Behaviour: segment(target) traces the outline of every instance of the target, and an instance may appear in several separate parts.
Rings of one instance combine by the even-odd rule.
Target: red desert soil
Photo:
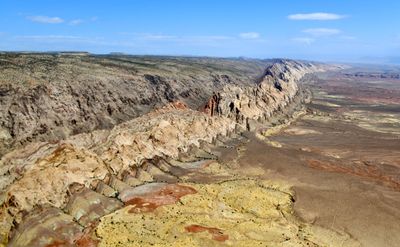
[[[160,206],[172,204],[176,203],[183,196],[196,193],[196,190],[188,186],[179,185],[175,184],[167,184],[166,186],[158,190],[153,191],[145,194],[136,196],[128,200],[125,204],[128,205],[132,205],[136,206],[129,210],[130,213],[149,212],[153,211]]]
[[[66,245],[68,243],[65,241],[59,241],[57,240],[52,243],[46,246],[47,247],[62,247]]]
[[[223,242],[229,239],[229,237],[228,235],[224,235],[221,229],[210,227],[206,227],[198,225],[188,225],[190,226],[186,226],[185,229],[188,232],[193,233],[197,233],[207,231],[212,235],[212,239],[218,241]]]
[[[99,222],[94,222],[84,229],[83,234],[73,243],[77,246],[75,247],[97,247],[100,241],[94,237],[95,235],[95,229],[98,223]]]
[[[391,175],[384,174],[382,170],[378,167],[372,164],[365,164],[363,166],[353,163],[348,167],[343,166],[340,164],[334,164],[330,162],[325,162],[313,159],[307,160],[309,166],[315,169],[319,169],[331,172],[334,172],[348,174],[375,180],[375,181],[380,182],[385,186],[400,191],[400,182],[394,177],[389,176]]]

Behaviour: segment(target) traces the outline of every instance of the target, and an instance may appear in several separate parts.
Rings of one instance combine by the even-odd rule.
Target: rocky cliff
[[[294,101],[300,92],[297,83],[305,74],[324,70],[323,66],[307,63],[283,60],[275,61],[230,61],[165,59],[158,63],[152,59],[120,58],[124,65],[141,61],[146,61],[146,73],[128,70],[119,64],[117,69],[108,63],[104,72],[104,63],[117,58],[87,58],[79,57],[80,61],[65,60],[59,61],[59,57],[46,60],[55,62],[50,69],[42,72],[36,78],[47,78],[28,85],[20,84],[13,85],[2,82],[1,113],[4,150],[10,147],[15,148],[0,159],[0,197],[2,205],[0,216],[2,237],[7,241],[10,230],[14,229],[12,240],[15,246],[50,246],[58,241],[71,244],[82,240],[82,234],[100,218],[137,199],[132,197],[132,188],[143,185],[155,186],[159,183],[174,183],[186,181],[192,176],[197,178],[206,177],[230,178],[230,174],[213,161],[218,158],[212,147],[227,147],[230,138],[240,139],[240,131],[251,128],[252,121],[273,117],[274,113],[282,111]],[[38,63],[37,59],[27,60],[19,68],[22,74],[8,76],[16,71],[3,69],[2,79],[38,75],[37,71],[29,71],[27,64]],[[160,193],[169,200],[175,200],[173,188],[171,196],[162,189]],[[205,70],[191,78],[194,68],[201,66]],[[38,228],[58,229],[55,236]],[[45,226],[40,226],[41,216],[50,222]],[[60,75],[55,75],[52,68],[65,71]],[[148,59],[158,70],[150,71]],[[155,200],[143,207],[164,202]],[[184,64],[196,61],[196,66],[191,67]],[[18,56],[10,60],[17,64]],[[91,69],[81,68],[83,63]],[[38,132],[44,123],[46,128]],[[200,108],[207,113],[196,111]],[[198,173],[199,167],[205,171]],[[181,98],[183,102],[174,101]],[[89,62],[84,59],[94,59]],[[109,125],[102,125],[108,121]]]
[[[211,96],[213,91],[219,90],[225,85],[249,85],[259,78],[265,68],[271,61],[230,59],[167,57],[110,56],[39,54],[0,54],[0,155],[15,147],[23,146],[29,142],[65,139],[69,136],[99,129],[109,129],[116,125],[144,114],[167,103],[179,100],[194,109],[198,108]]]
[[[298,83],[306,74],[310,73],[321,72],[328,68],[324,66],[306,62],[301,62],[285,60],[280,60],[267,67],[259,82],[252,85],[229,85],[225,86],[211,97],[202,110],[212,116],[225,116],[234,120],[239,124],[248,129],[252,127],[256,121],[266,121],[273,116],[274,112],[282,112],[284,108],[294,100],[296,96],[302,93],[299,87]]]
[[[123,184],[128,183],[125,179],[129,178],[131,183],[138,185],[153,181],[159,175],[158,180],[164,181],[172,178],[177,179],[178,175],[171,175],[157,163],[149,168],[148,163],[151,160],[178,159],[180,154],[197,147],[202,143],[211,143],[219,134],[224,136],[235,130],[235,123],[226,117],[213,118],[203,113],[184,108],[181,103],[160,109],[116,126],[110,130],[99,130],[89,133],[79,134],[57,142],[35,142],[8,153],[0,159],[0,197],[3,208],[0,214],[0,220],[4,229],[0,229],[3,235],[9,231],[13,221],[20,222],[22,216],[39,206],[50,205],[56,208],[64,208],[69,200],[74,186],[79,185],[87,188],[103,190],[100,184],[109,183]],[[201,156],[209,157],[208,153],[203,151]],[[110,185],[105,185],[108,189]]]
[[[0,180],[0,189],[3,190],[7,188],[9,200],[20,210],[31,210],[34,205],[50,203],[59,207],[64,206],[68,186],[75,183],[83,184],[89,187],[94,180],[105,179],[107,173],[122,178],[124,174],[140,167],[147,160],[157,157],[166,157],[177,158],[180,152],[185,152],[192,146],[200,146],[200,142],[204,141],[210,143],[218,135],[226,135],[230,132],[234,131],[235,123],[227,118],[213,118],[199,112],[187,109],[166,108],[145,115],[117,126],[110,130],[100,130],[87,134],[77,135],[56,143],[48,142],[42,142],[30,144],[23,148],[7,154],[0,161],[1,174],[5,175]]]

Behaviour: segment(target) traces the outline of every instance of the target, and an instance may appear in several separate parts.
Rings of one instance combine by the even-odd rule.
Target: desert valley
[[[400,200],[400,89],[399,70],[396,66],[387,71],[377,66],[373,67],[276,59],[272,60],[75,54],[25,54],[7,53],[0,55],[1,152],[0,169],[2,175],[0,181],[2,210],[0,234],[3,245],[16,246],[304,246],[395,246],[399,242]]]

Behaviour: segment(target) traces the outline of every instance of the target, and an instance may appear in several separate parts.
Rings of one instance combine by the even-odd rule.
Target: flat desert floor
[[[309,223],[336,231],[345,232],[361,243],[362,246],[398,246],[400,242],[400,153],[400,113],[399,96],[400,81],[386,80],[379,82],[369,79],[356,79],[334,74],[311,84],[314,96],[312,101],[308,106],[308,112],[288,126],[262,140],[249,133],[249,142],[242,146],[239,156],[235,160],[238,172],[266,179],[280,179],[292,185],[295,192],[294,213]],[[225,153],[222,159],[226,165],[232,162],[232,151]]]

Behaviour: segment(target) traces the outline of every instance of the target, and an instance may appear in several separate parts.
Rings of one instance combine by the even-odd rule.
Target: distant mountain
[[[387,64],[400,65],[400,57],[392,56],[394,57],[377,57],[370,56],[366,57],[361,57],[357,63],[359,62],[361,63],[378,64]]]

